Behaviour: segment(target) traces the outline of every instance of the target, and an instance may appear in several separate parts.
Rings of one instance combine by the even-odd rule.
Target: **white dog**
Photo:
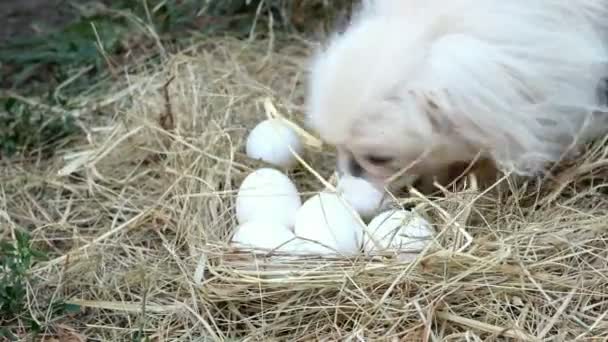
[[[307,119],[312,128],[328,143],[338,147],[338,170],[368,179],[381,187],[399,171],[411,176],[440,176],[456,163],[468,162],[480,156],[517,175],[532,175],[544,171],[550,163],[558,161],[581,144],[608,131],[605,79],[608,75],[608,0],[377,0],[363,4],[345,31],[335,35],[313,60],[307,100]]]

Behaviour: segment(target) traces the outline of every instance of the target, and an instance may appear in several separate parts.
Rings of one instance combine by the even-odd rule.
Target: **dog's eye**
[[[365,157],[367,161],[373,164],[378,165],[384,165],[389,163],[392,162],[394,158],[385,156],[369,155]]]

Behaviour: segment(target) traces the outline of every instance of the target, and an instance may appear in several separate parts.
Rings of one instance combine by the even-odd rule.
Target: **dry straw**
[[[442,198],[428,198],[415,192],[398,200],[414,206],[432,221],[437,233],[436,243],[412,263],[390,256],[346,258],[295,257],[236,251],[227,244],[236,225],[233,208],[235,191],[246,174],[260,165],[243,156],[243,141],[249,128],[266,117],[269,102],[284,117],[302,128],[304,64],[310,49],[299,41],[278,42],[270,49],[267,41],[206,40],[160,63],[142,64],[136,72],[127,73],[113,92],[99,97],[114,114],[111,120],[94,120],[81,113],[88,139],[52,161],[16,164],[3,168],[0,183],[0,223],[10,228],[32,227],[36,243],[49,249],[54,258],[32,270],[35,281],[29,289],[29,307],[43,324],[50,316],[44,305],[59,297],[83,306],[83,312],[62,322],[88,338],[109,341],[130,340],[139,330],[156,341],[185,340],[231,340],[464,341],[501,340],[544,341],[587,341],[608,339],[608,249],[607,150],[600,141],[553,179],[523,183],[504,182],[506,186],[484,191],[476,188],[474,178],[465,179],[457,188],[445,190]],[[332,150],[318,146],[301,157],[320,177],[329,178],[333,173]],[[305,197],[325,186],[304,166],[291,174]]]

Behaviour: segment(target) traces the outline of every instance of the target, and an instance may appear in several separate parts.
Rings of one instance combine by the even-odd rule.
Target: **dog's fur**
[[[406,181],[416,177],[445,175],[450,166],[480,157],[490,160],[499,167],[520,175],[532,175],[541,172],[588,140],[608,131],[605,78],[608,74],[608,0],[379,0],[364,2],[343,33],[335,34],[312,61],[307,101],[307,121],[323,140],[338,147],[338,170],[366,178],[382,187],[393,174],[405,169]]]

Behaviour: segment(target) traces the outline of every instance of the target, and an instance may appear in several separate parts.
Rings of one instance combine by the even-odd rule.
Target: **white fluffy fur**
[[[472,160],[480,152],[501,166],[524,176],[543,171],[547,164],[558,160],[572,148],[608,131],[603,80],[608,74],[608,48],[607,44],[608,0],[379,0],[366,2],[344,33],[334,36],[313,60],[309,88],[307,115],[309,124],[329,143],[336,145],[343,163],[353,157],[365,170],[365,177],[380,182],[425,154],[411,169],[412,174],[427,174],[438,172],[452,162]],[[395,160],[381,165],[368,161],[367,155],[390,157]]]

